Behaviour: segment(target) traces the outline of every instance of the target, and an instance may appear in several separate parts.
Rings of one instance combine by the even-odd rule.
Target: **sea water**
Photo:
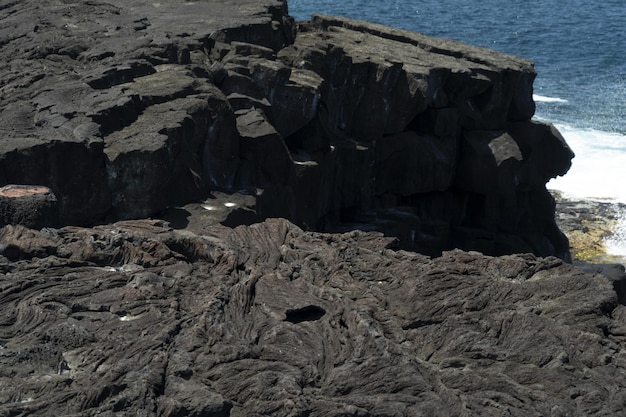
[[[555,124],[576,155],[570,170],[565,176],[550,181],[547,186],[573,198],[599,199],[626,203],[626,29],[626,2],[622,0],[527,0],[516,2],[496,0],[345,0],[288,0],[290,14],[299,20],[308,20],[313,13],[343,16],[423,33],[430,36],[449,38],[519,56],[532,60],[538,73],[534,86],[537,119]],[[607,248],[612,254],[626,256],[626,212],[617,235],[607,243]]]

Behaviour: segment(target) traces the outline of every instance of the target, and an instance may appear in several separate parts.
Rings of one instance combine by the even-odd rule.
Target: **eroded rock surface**
[[[530,62],[484,49],[346,19],[323,16],[296,25],[282,0],[202,1],[101,1],[23,0],[0,5],[0,55],[6,64],[0,72],[0,183],[37,191],[39,207],[54,203],[47,216],[22,218],[14,199],[3,202],[3,223],[19,223],[0,228],[0,415],[15,416],[418,416],[422,415],[557,416],[619,415],[626,407],[624,270],[612,268],[610,277],[586,272],[548,254],[568,259],[568,243],[554,222],[554,201],[544,188],[549,178],[566,173],[573,154],[552,126],[531,121],[534,71]],[[308,232],[288,221],[265,217],[287,217],[307,230],[353,230],[339,235]],[[535,252],[496,258],[451,247],[492,253]],[[444,253],[439,258],[398,250],[399,246],[431,254]],[[164,219],[113,221],[152,216]]]
[[[606,277],[586,273],[553,257],[540,258],[530,255],[491,257],[455,250],[435,259],[391,248],[397,242],[378,233],[317,234],[305,232],[285,220],[271,220],[251,226],[206,228],[202,234],[174,230],[157,221],[129,221],[87,229],[72,227],[37,231],[11,225],[0,230],[0,415],[135,416],[305,416],[523,416],[536,415],[567,416],[620,415],[626,407],[626,311]]]
[[[431,254],[457,247],[494,254],[525,252],[568,258],[567,241],[554,223],[554,202],[544,187],[549,178],[566,173],[573,154],[553,127],[530,121],[534,111],[531,88],[536,73],[529,61],[483,49],[362,22],[320,15],[296,25],[282,0],[158,2],[144,0],[74,3],[58,0],[8,2],[0,8],[1,57],[7,64],[0,74],[0,183],[48,186],[57,197],[60,224],[82,225],[155,215],[167,208],[202,201],[213,190],[254,194],[259,218],[284,217],[310,230],[375,229],[398,237],[405,248]]]

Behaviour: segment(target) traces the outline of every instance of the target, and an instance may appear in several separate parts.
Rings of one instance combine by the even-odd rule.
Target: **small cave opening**
[[[321,161],[326,154],[330,152],[331,146],[330,139],[318,118],[314,118],[313,120],[288,136],[284,138],[285,143],[294,161],[302,162],[313,161]]]
[[[307,321],[316,321],[323,317],[327,313],[324,309],[318,306],[313,305],[309,305],[302,308],[296,309],[290,309],[286,311],[286,316],[285,320],[295,324]]]

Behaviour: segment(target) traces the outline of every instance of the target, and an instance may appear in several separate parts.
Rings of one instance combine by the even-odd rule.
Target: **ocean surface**
[[[506,2],[499,0],[345,0],[288,0],[290,14],[298,20],[307,20],[315,13],[343,16],[419,32],[431,36],[448,38],[524,57],[533,61],[538,75],[534,85],[534,96],[537,106],[535,119],[554,123],[576,154],[571,170],[564,176],[551,181],[547,188],[558,190],[573,198],[600,199],[626,203],[626,0],[526,0],[518,2]],[[622,239],[619,235],[606,243],[612,254],[626,256],[626,212],[620,226]]]

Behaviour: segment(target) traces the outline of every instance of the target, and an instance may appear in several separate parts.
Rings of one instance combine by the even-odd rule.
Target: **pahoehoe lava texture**
[[[0,290],[0,416],[93,416],[97,415],[192,416],[427,416],[620,415],[626,402],[625,307],[619,304],[611,284],[604,276],[588,274],[555,258],[538,258],[532,255],[488,256],[455,250],[435,259],[393,248],[394,240],[375,233],[322,234],[305,232],[285,220],[268,220],[263,223],[231,229],[221,226],[208,227],[203,234],[174,230],[157,221],[129,221],[87,229],[73,227],[35,231],[18,226],[1,228]]]

